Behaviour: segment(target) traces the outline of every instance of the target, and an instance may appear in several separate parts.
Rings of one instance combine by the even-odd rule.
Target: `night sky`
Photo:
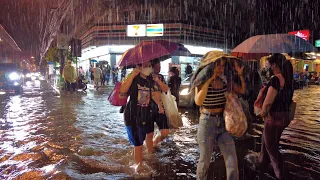
[[[311,35],[310,39],[313,44],[315,39],[320,39],[320,29],[319,25],[320,21],[320,16],[319,11],[320,7],[319,0],[257,0],[257,8],[256,15],[257,13],[256,28],[256,34],[281,33],[286,33],[292,31],[307,29],[311,30]]]
[[[235,46],[251,36],[260,34],[281,33],[286,33],[290,31],[309,29],[311,33],[310,41],[313,45],[316,39],[320,39],[320,29],[319,25],[320,19],[319,10],[320,0],[238,0],[225,0],[224,3],[234,4],[240,4],[244,7],[248,4],[252,4],[246,8],[242,8],[236,9],[237,13],[225,13],[223,8],[218,8],[224,6],[219,6],[213,7],[212,13],[215,13],[214,17],[221,16],[221,18],[218,17],[215,21],[221,25],[219,28],[224,28],[228,31],[227,36],[228,47]],[[48,1],[38,0],[0,0],[0,22],[12,36],[23,50],[37,52],[41,36],[39,36],[42,31],[38,29],[39,25],[39,16],[40,12],[38,3],[43,2],[57,2],[52,0]],[[213,2],[223,3],[216,0],[210,0]],[[217,22],[217,20],[220,21],[224,20],[226,22]],[[176,1],[183,2],[183,0],[178,0]],[[236,19],[241,16],[240,20]],[[249,11],[254,13],[248,13]],[[256,17],[250,17],[254,15]],[[205,2],[211,1],[207,0]]]

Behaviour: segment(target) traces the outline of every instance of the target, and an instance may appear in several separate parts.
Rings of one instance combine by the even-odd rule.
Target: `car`
[[[3,92],[9,92],[13,91],[17,94],[21,93],[23,82],[23,74],[17,65],[13,63],[0,63],[0,91]]]
[[[32,72],[31,75],[31,80],[40,80],[41,73],[39,72]]]
[[[186,79],[182,80],[179,91],[179,102],[178,106],[181,107],[192,108],[196,106],[194,100],[194,91],[189,92],[190,88],[190,85],[191,77],[187,77]]]
[[[32,80],[32,76],[30,71],[26,69],[24,69],[23,72],[24,82],[31,81]]]

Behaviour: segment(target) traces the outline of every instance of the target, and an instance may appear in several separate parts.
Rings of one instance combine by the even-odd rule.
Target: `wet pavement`
[[[196,141],[196,136],[198,117],[198,112],[186,109],[180,109],[185,126],[172,132],[169,138],[155,149],[155,153],[145,157],[145,163],[146,171],[139,175],[135,174],[130,166],[134,163],[132,156],[132,146],[129,144],[123,123],[123,115],[119,113],[119,108],[111,106],[107,101],[107,97],[112,88],[99,89],[99,91],[91,90],[69,94],[63,92],[59,94],[44,81],[35,81],[26,85],[22,95],[0,95],[0,179],[152,179],[195,179],[196,164],[199,153]],[[295,91],[295,97],[297,104],[296,117],[282,135],[280,148],[285,158],[288,179],[317,179],[320,175],[320,112],[319,108],[320,100],[320,86],[313,86],[307,89]],[[238,154],[241,179],[253,179],[256,171],[250,168],[251,164],[243,160],[247,152],[258,151],[261,133],[263,127],[262,123],[256,121],[254,125],[256,138],[241,140],[236,140]],[[213,155],[209,177],[217,179],[225,179],[225,169],[223,159],[217,148]],[[272,170],[265,176],[273,179]]]

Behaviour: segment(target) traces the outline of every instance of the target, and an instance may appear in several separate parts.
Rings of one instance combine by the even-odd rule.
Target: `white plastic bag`
[[[161,95],[161,99],[165,110],[166,117],[167,117],[170,128],[177,128],[182,126],[183,125],[181,117],[179,114],[177,104],[175,100],[176,98],[171,94],[170,89],[167,93],[167,94],[163,92]]]

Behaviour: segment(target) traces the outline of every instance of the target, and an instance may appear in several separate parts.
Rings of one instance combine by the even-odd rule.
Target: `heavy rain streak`
[[[173,179],[262,180],[284,179],[293,180],[317,180],[320,175],[320,31],[319,0],[272,1],[256,0],[75,0],[0,0],[0,179]]]

